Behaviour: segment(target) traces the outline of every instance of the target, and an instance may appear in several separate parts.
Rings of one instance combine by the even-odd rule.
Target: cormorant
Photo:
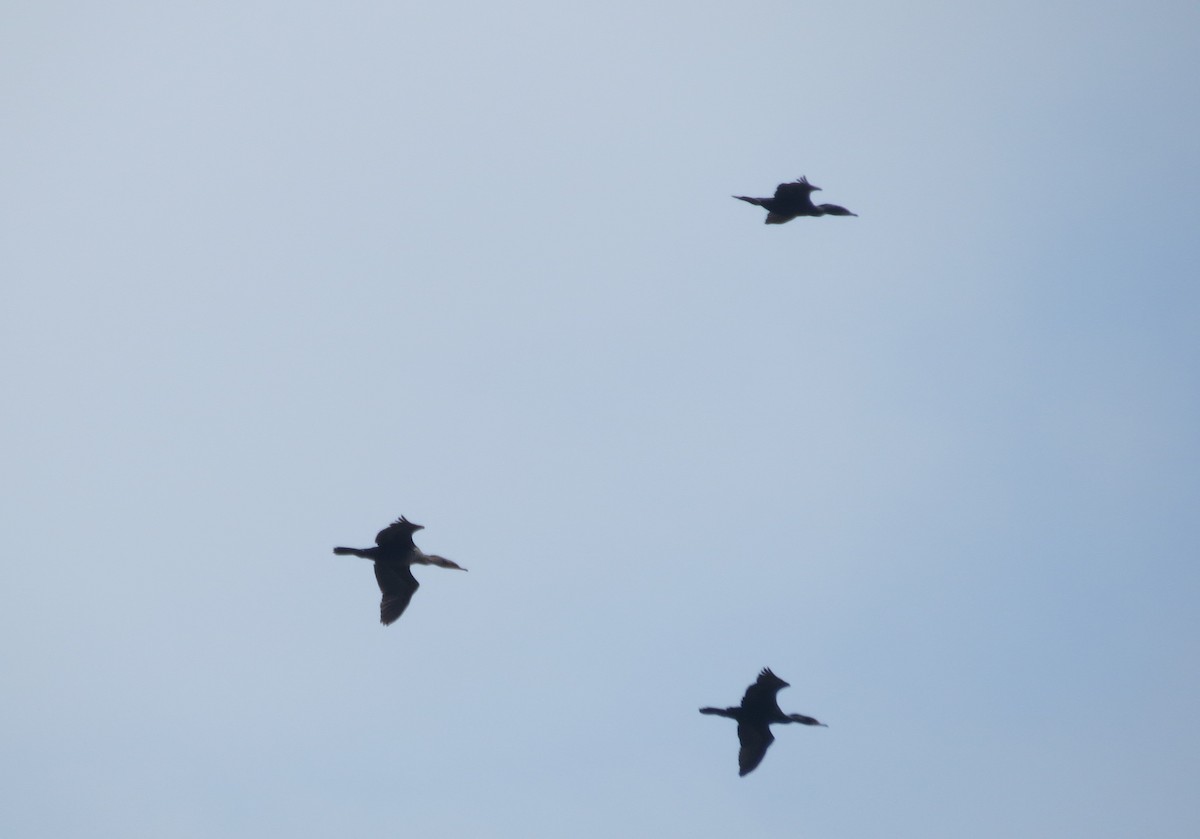
[[[740,706],[722,709],[710,707],[701,708],[700,713],[732,718],[737,721],[740,745],[739,758],[739,776],[745,776],[760,764],[768,748],[775,739],[769,728],[770,724],[795,722],[811,726],[826,726],[814,718],[798,714],[783,714],[777,702],[777,692],[790,684],[777,677],[769,668],[763,668],[755,683],[747,688]]]
[[[741,196],[732,196],[738,199],[763,207],[769,211],[765,220],[765,224],[780,224],[785,223],[799,216],[810,216],[817,217],[825,215],[848,216],[858,215],[838,205],[828,204],[814,205],[811,199],[811,193],[822,189],[809,183],[805,176],[795,181],[778,185],[772,198],[757,198]]]
[[[338,555],[352,555],[373,560],[375,574],[382,596],[380,611],[382,625],[390,625],[402,615],[420,585],[411,572],[411,566],[415,564],[431,565],[460,570],[468,570],[443,557],[426,554],[414,545],[412,534],[423,529],[422,525],[412,523],[402,516],[376,535],[376,547],[361,549],[342,547],[334,547],[333,552]]]

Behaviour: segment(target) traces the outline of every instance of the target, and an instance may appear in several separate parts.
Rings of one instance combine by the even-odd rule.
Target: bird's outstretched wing
[[[796,181],[783,183],[778,185],[774,194],[774,198],[778,200],[793,200],[808,201],[808,197],[815,188],[807,181],[806,177],[802,177]]]
[[[382,594],[380,610],[382,624],[389,625],[397,620],[404,613],[419,585],[407,564],[380,562],[374,564],[375,575]]]
[[[817,214],[811,200],[811,194],[816,188],[803,179],[797,181],[778,185],[772,202],[768,208],[773,216],[779,216],[774,220],[768,216],[768,223],[782,223],[796,216]]]
[[[738,728],[738,735],[740,743],[739,758],[739,776],[744,776],[756,768],[762,761],[769,747],[775,739],[767,725],[758,725],[739,723]]]
[[[377,534],[375,541],[378,546],[393,548],[410,548],[414,546],[412,535],[419,528],[402,516]]]
[[[741,707],[754,713],[762,713],[775,706],[777,692],[786,684],[780,679],[768,668],[764,668],[760,673],[756,681],[747,688],[742,700]]]

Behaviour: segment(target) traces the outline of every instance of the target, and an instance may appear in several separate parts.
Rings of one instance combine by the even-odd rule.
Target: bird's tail
[[[763,202],[767,199],[742,196],[732,196],[739,200],[740,200],[759,206],[764,206]]]
[[[360,549],[345,547],[335,547],[332,552],[337,555],[351,555],[366,558],[371,558],[369,554]]]
[[[700,714],[715,715],[730,718],[734,718],[736,714],[732,713],[733,709],[723,709],[712,707],[706,707],[699,709]]]

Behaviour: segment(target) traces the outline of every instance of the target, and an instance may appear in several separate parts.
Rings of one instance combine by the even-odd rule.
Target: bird
[[[813,205],[811,194],[822,189],[810,183],[804,175],[799,180],[778,185],[772,198],[758,198],[742,196],[732,196],[740,200],[763,207],[769,211],[765,220],[765,224],[783,224],[799,216],[808,216],[817,217],[826,215],[845,216],[856,216],[858,215],[838,205],[828,204]]]
[[[770,724],[799,723],[806,725],[827,727],[825,723],[801,714],[783,714],[777,702],[777,692],[790,684],[777,676],[768,668],[763,668],[755,683],[748,687],[739,706],[726,708],[703,707],[699,709],[701,714],[716,715],[737,720],[740,745],[739,756],[739,776],[745,776],[760,764],[774,738],[769,728]]]
[[[468,570],[443,557],[422,552],[413,542],[413,533],[425,528],[402,516],[376,535],[376,546],[364,549],[344,547],[335,547],[332,552],[337,555],[351,555],[373,560],[375,575],[382,594],[380,609],[380,621],[385,626],[393,623],[404,613],[419,585],[411,570],[413,564],[432,565],[451,569]]]

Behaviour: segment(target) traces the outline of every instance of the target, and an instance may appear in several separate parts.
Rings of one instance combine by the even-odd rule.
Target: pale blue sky
[[[390,835],[441,837],[783,836],[905,839],[1054,837],[1190,839],[1200,833],[1200,614],[1200,294],[1199,290],[1200,7],[1187,2],[792,3],[240,3],[7,3],[0,41],[3,413],[1,516],[9,550],[0,602],[0,833],[6,836],[224,837]],[[330,554],[334,544],[363,545],[400,513],[426,525],[417,542],[471,570],[417,569],[423,586],[399,624],[382,629],[370,565]],[[696,714],[698,706],[733,704],[763,665],[792,683],[780,704],[829,722],[829,729],[784,728],[760,770],[739,780],[733,723]],[[801,219],[777,228],[731,194],[761,195],[803,173],[860,218]]]

